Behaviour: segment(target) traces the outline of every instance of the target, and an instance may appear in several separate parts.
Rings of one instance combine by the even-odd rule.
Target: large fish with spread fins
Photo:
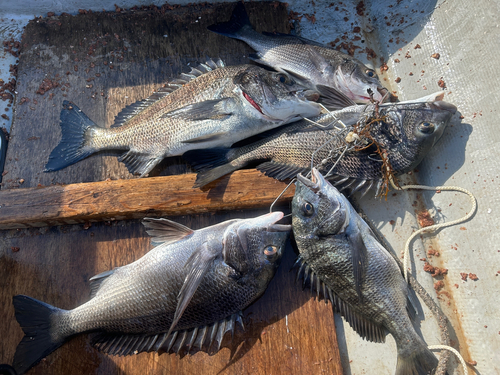
[[[250,219],[235,219],[197,230],[192,230],[180,224],[164,219],[145,219],[144,223],[157,246],[135,262],[97,275],[90,279],[91,300],[71,310],[63,310],[27,296],[17,295],[13,300],[16,318],[25,333],[15,352],[13,366],[19,375],[24,373],[75,335],[87,332],[96,333],[92,339],[93,346],[106,353],[114,355],[127,355],[155,351],[160,352],[193,353],[200,350],[213,354],[219,350],[226,332],[233,332],[237,323],[242,324],[241,311],[261,295],[273,277],[281,259],[287,237],[291,229],[290,225],[276,224],[283,216],[282,212],[275,212]]]
[[[118,160],[125,163],[131,173],[145,176],[163,159],[170,156],[182,155],[187,150],[214,147],[228,147],[239,140],[302,118],[318,115],[321,107],[315,102],[319,95],[298,85],[285,74],[268,71],[260,67],[251,65],[225,66],[220,59],[216,62],[209,60],[150,96],[125,108],[116,116],[114,124],[110,129],[96,125],[73,103],[65,101],[60,116],[62,139],[50,155],[44,171],[55,171],[66,167],[96,152],[104,150],[125,150]]]
[[[257,52],[249,57],[258,63],[288,74],[301,84],[322,93],[322,102],[330,109],[337,109],[347,106],[342,102],[342,98],[351,103],[366,103],[372,100],[380,101],[388,95],[388,91],[381,83],[375,71],[353,57],[319,43],[294,35],[265,32],[261,34],[255,31],[251,25],[243,3],[238,1],[229,22],[212,25],[207,28],[219,34],[244,41]]]
[[[389,166],[393,175],[403,174],[415,168],[441,137],[456,110],[454,105],[441,101],[442,95],[435,94],[409,102],[360,105],[353,106],[314,118],[316,124],[303,120],[266,133],[262,139],[240,147],[190,151],[183,156],[198,173],[195,186],[203,186],[221,177],[238,169],[253,165],[268,176],[281,180],[292,178],[299,173],[307,173],[313,164],[325,175],[330,172],[329,179],[341,189],[349,189],[352,193],[359,190],[365,193],[372,187],[380,188],[384,181],[384,170]],[[349,137],[357,142],[348,142]]]
[[[292,228],[299,252],[299,275],[303,274],[324,298],[331,301],[333,306],[359,335],[367,340],[375,342],[384,342],[387,331],[394,337],[397,347],[397,356],[396,375],[431,375],[438,365],[437,359],[414,329],[412,321],[416,311],[409,298],[409,287],[402,274],[401,269],[391,254],[378,242],[370,228],[357,213],[347,199],[320,174],[317,170],[313,168],[311,179],[297,175],[296,190],[292,203]]]

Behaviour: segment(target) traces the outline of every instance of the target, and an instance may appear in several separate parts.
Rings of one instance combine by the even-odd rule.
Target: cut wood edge
[[[139,219],[149,216],[172,216],[269,207],[287,185],[266,176],[256,170],[241,170],[217,180],[202,188],[192,188],[196,178],[195,174],[177,175],[173,176],[123,180],[116,180],[65,185],[56,185],[34,188],[0,190],[0,229],[9,229],[50,226],[115,220]],[[280,198],[280,202],[290,201],[294,193],[293,186]]]

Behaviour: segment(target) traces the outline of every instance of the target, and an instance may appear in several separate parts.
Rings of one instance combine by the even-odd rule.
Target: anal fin
[[[149,173],[164,157],[163,155],[154,155],[131,150],[121,155],[118,159],[119,161],[124,163],[130,172],[130,173],[139,175],[142,177]]]

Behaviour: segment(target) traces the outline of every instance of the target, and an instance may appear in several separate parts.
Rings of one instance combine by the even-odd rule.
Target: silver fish
[[[284,215],[280,212],[274,212],[251,219],[235,219],[198,230],[192,230],[180,224],[164,219],[145,219],[145,225],[157,246],[133,263],[104,272],[91,278],[91,300],[72,310],[63,310],[23,295],[14,296],[15,317],[26,334],[16,349],[13,365],[19,375],[25,372],[73,336],[85,332],[98,332],[91,341],[97,349],[112,355],[127,355],[153,351],[164,352],[185,352],[190,353],[200,350],[213,354],[219,350],[225,332],[233,332],[237,322],[241,323],[241,311],[263,293],[272,278],[279,263],[291,226],[276,224]]]
[[[198,174],[195,186],[203,186],[226,174],[257,162],[257,169],[269,176],[281,180],[294,177],[299,173],[307,173],[311,168],[311,162],[324,174],[331,172],[329,177],[339,188],[347,188],[353,192],[359,190],[365,193],[372,187],[380,187],[384,179],[380,150],[386,150],[386,162],[391,168],[394,175],[406,173],[416,167],[440,138],[456,110],[454,105],[433,99],[441,99],[435,96],[404,103],[385,103],[379,106],[370,104],[364,106],[356,105],[333,112],[333,117],[326,113],[314,119],[322,128],[303,120],[266,133],[266,137],[244,146],[227,149],[221,148],[188,152],[183,157],[194,167]],[[355,142],[349,143],[345,140],[357,129],[365,143],[359,143],[360,147],[355,146]],[[368,132],[360,132],[365,126]],[[370,145],[374,140],[379,148],[374,144]],[[371,122],[378,117],[379,121]]]
[[[415,311],[408,298],[408,286],[396,261],[376,239],[370,228],[357,213],[346,198],[323,177],[317,170],[313,168],[311,181],[299,174],[297,177],[296,190],[292,203],[292,223],[294,236],[299,250],[299,262],[306,275],[317,288],[317,293],[322,293],[358,334],[369,341],[384,342],[386,331],[390,332],[396,341],[398,353],[396,375],[418,374],[422,375],[431,373],[437,366],[438,360],[416,332],[411,321]]]
[[[258,53],[250,56],[256,62],[286,73],[293,77],[296,81],[305,86],[320,92],[325,97],[324,104],[331,109],[341,108],[356,103],[366,103],[373,99],[380,102],[388,92],[381,83],[375,71],[367,67],[358,60],[348,55],[311,40],[287,34],[259,33],[255,31],[251,25],[243,3],[237,2],[229,22],[209,26],[208,29],[219,34],[244,41]]]
[[[145,176],[165,157],[180,155],[191,149],[227,146],[247,137],[305,117],[314,116],[320,114],[320,106],[307,98],[317,99],[319,95],[303,88],[283,74],[268,71],[262,68],[250,65],[230,66],[226,68],[220,60],[216,62],[208,61],[157,92],[148,98],[127,107],[116,116],[114,125],[109,129],[95,125],[75,104],[65,101],[60,115],[62,139],[50,155],[45,171],[59,170],[101,150],[129,150],[118,158],[126,164],[131,173]]]

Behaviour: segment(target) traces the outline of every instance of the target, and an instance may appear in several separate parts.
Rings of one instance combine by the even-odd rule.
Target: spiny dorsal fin
[[[307,174],[308,168],[303,168],[299,166],[289,165],[283,163],[279,163],[274,161],[270,161],[261,164],[257,166],[257,169],[262,172],[267,176],[280,180],[282,180],[295,177],[298,173],[302,173],[306,172]]]
[[[92,345],[99,350],[110,355],[128,355],[137,354],[143,352],[176,353],[181,355],[188,354],[194,354],[199,351],[203,351],[212,355],[220,350],[223,338],[230,331],[232,340],[237,322],[244,330],[241,311],[208,325],[172,332],[170,335],[164,332],[153,335],[124,335],[108,333],[99,333],[92,338]]]
[[[146,229],[147,233],[152,237],[150,242],[157,244],[163,243],[164,244],[168,244],[176,242],[181,239],[194,233],[193,230],[183,225],[173,221],[163,218],[144,218],[142,223]]]
[[[116,268],[112,270],[105,271],[94,276],[89,279],[90,283],[89,285],[90,289],[90,299],[94,298],[100,288],[102,284],[107,278],[108,277],[114,273],[117,268]]]
[[[213,70],[224,67],[224,63],[219,58],[215,61],[208,59],[205,63],[201,64],[195,68],[191,68],[191,70],[188,74],[184,73],[180,73],[180,77],[170,82],[147,98],[134,103],[127,106],[119,112],[115,119],[114,124],[110,127],[117,127],[121,126],[142,111],[181,87],[190,81],[197,78],[201,75]]]

